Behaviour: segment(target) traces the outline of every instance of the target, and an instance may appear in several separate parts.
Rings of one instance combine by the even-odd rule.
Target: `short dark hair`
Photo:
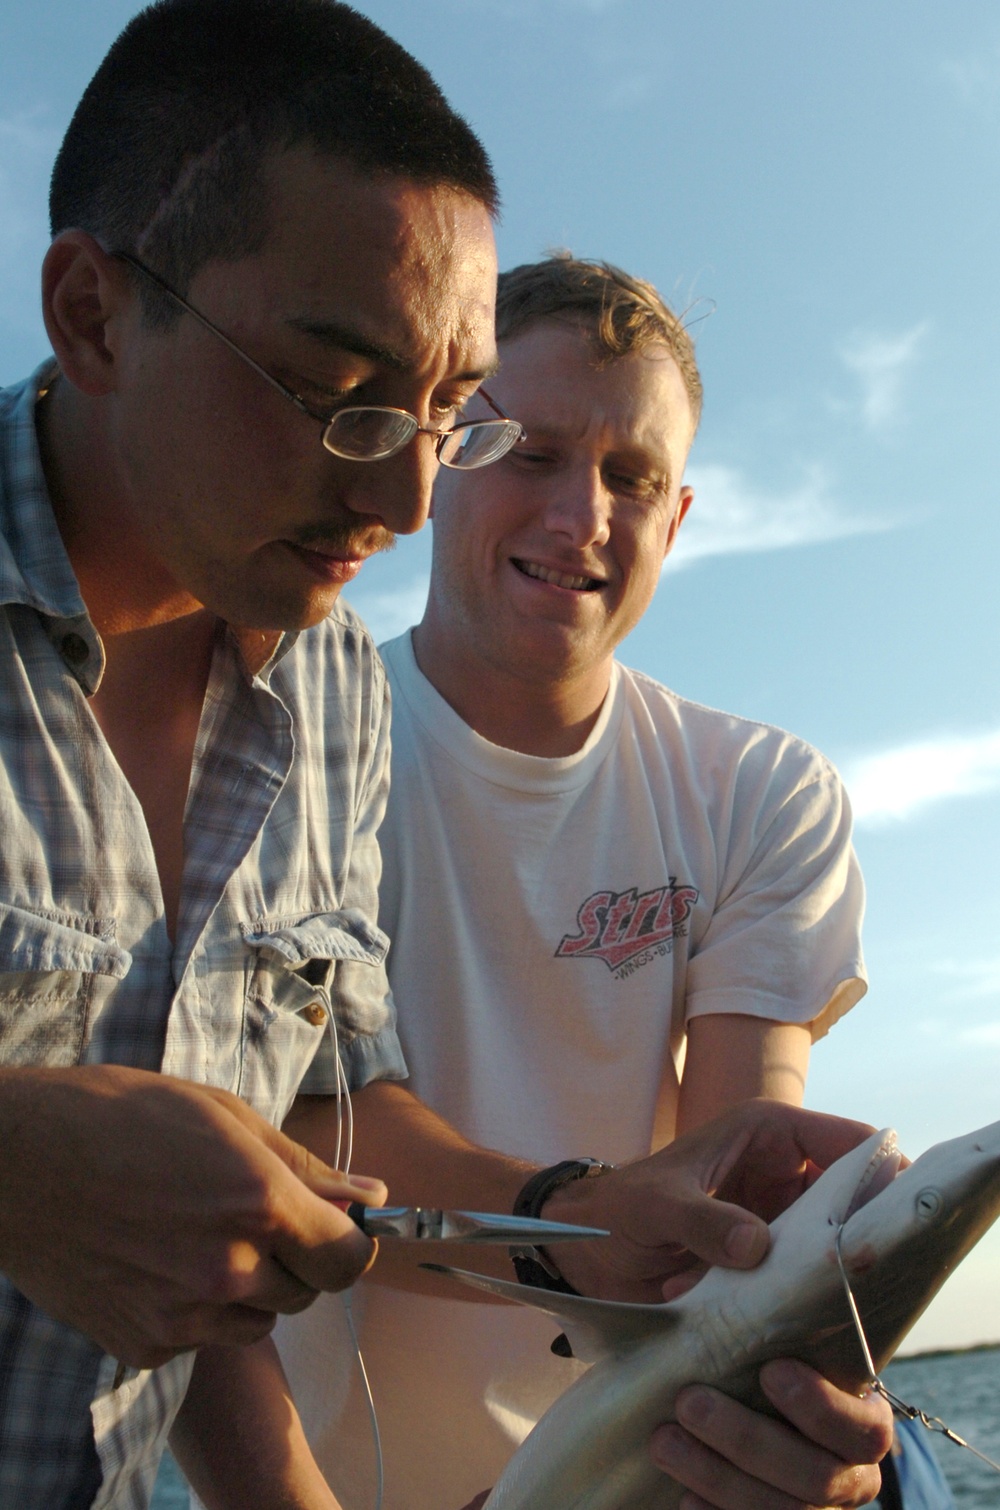
[[[499,275],[496,315],[497,341],[512,338],[541,320],[562,320],[580,325],[590,337],[598,362],[609,362],[655,343],[666,345],[683,378],[696,426],[701,416],[703,390],[692,340],[680,317],[665,303],[654,285],[604,261],[578,259],[563,251],[537,262],[520,265]]]
[[[267,152],[302,145],[342,158],[361,171],[399,175],[419,183],[448,186],[466,192],[495,213],[499,194],[487,154],[467,123],[453,111],[426,69],[370,20],[338,0],[158,0],[137,14],[115,41],[78,104],[54,166],[50,195],[51,233],[74,227],[89,231],[111,249],[142,254],[173,287],[183,292],[200,265],[216,257],[234,260],[260,249],[268,230],[262,163]]]

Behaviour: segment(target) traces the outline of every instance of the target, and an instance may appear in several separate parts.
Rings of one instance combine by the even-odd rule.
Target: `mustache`
[[[359,525],[352,523],[339,524],[328,522],[321,525],[305,527],[295,533],[294,543],[307,549],[321,547],[335,554],[368,556],[393,549],[396,543],[396,536],[380,524]]]

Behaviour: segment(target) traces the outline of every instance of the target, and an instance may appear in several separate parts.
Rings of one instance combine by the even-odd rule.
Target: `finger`
[[[803,1363],[793,1360],[777,1360],[764,1366],[760,1375],[761,1386],[774,1407],[803,1434],[849,1463],[878,1462],[891,1447],[893,1431],[892,1411],[887,1402],[873,1392],[860,1397],[841,1391]]]
[[[273,1255],[262,1256],[255,1252],[253,1265],[243,1274],[239,1289],[239,1298],[232,1303],[262,1311],[294,1314],[308,1307],[319,1293],[318,1287],[309,1283]]]
[[[271,1332],[277,1319],[275,1313],[249,1306],[234,1304],[226,1306],[191,1306],[181,1314],[174,1314],[161,1328],[155,1328],[161,1335],[154,1340],[147,1334],[112,1330],[95,1338],[109,1355],[134,1368],[155,1369],[182,1354],[207,1345],[246,1346],[261,1340]]]
[[[379,1179],[362,1175],[347,1174],[332,1168],[309,1150],[269,1124],[264,1122],[260,1137],[266,1145],[307,1188],[320,1197],[328,1201],[344,1200],[349,1203],[355,1200],[367,1205],[384,1205],[388,1193],[386,1185]]]
[[[675,1197],[671,1211],[671,1233],[677,1243],[681,1244],[706,1265],[721,1265],[726,1267],[751,1268],[759,1264],[770,1248],[770,1235],[768,1226],[762,1219],[740,1207],[724,1201],[708,1198],[699,1190],[691,1194]]]
[[[712,1499],[708,1490],[733,1494],[740,1479],[747,1479],[772,1494],[776,1491],[796,1505],[858,1505],[867,1503],[878,1491],[881,1477],[873,1459],[847,1461],[807,1438],[786,1423],[762,1416],[715,1390],[696,1385],[680,1393],[676,1405],[678,1423],[706,1450],[707,1455],[690,1449],[691,1462],[697,1466],[701,1481],[683,1480],[690,1487]]]
[[[666,1425],[654,1432],[650,1441],[650,1451],[654,1464],[693,1494],[695,1504],[705,1504],[713,1510],[803,1510],[803,1502],[750,1477],[678,1425]]]
[[[198,1318],[198,1329],[204,1338],[197,1345],[247,1346],[259,1341],[270,1334],[276,1324],[277,1316],[274,1311],[240,1304],[234,1304],[220,1308],[213,1308]]]
[[[869,1124],[828,1114],[817,1113],[801,1108],[788,1108],[789,1127],[804,1158],[825,1169],[870,1137],[877,1129]],[[766,1118],[773,1113],[774,1103],[763,1102],[762,1116]]]
[[[702,1263],[698,1263],[685,1270],[663,1281],[661,1288],[663,1302],[669,1302],[675,1300],[693,1288],[704,1276],[707,1271],[707,1266]]]
[[[294,1217],[275,1236],[273,1253],[283,1267],[303,1283],[319,1291],[336,1291],[350,1286],[374,1261],[378,1246],[338,1207],[302,1189],[300,1198],[296,1203]]]
[[[198,1088],[218,1102],[275,1155],[304,1184],[316,1194],[327,1200],[344,1200],[348,1203],[356,1200],[366,1205],[383,1205],[387,1197],[387,1188],[382,1180],[369,1176],[344,1173],[331,1167],[315,1154],[268,1122],[244,1102],[230,1093],[214,1087]]]

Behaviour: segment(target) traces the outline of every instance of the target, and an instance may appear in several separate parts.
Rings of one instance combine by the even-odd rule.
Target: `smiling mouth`
[[[544,567],[532,562],[516,558],[511,558],[513,566],[523,575],[568,590],[590,592],[599,590],[605,584],[600,580],[584,575],[563,573]]]

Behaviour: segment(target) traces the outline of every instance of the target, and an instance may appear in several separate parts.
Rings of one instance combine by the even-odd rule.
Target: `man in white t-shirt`
[[[701,388],[689,337],[652,288],[613,269],[560,257],[503,276],[497,303],[501,369],[473,411],[494,401],[526,427],[524,442],[483,474],[441,478],[436,491],[433,571],[426,614],[416,630],[382,648],[394,697],[392,787],[384,828],[380,922],[393,940],[388,965],[414,1091],[472,1141],[550,1166],[586,1154],[617,1162],[639,1157],[751,1095],[801,1102],[810,1045],[865,992],[859,932],[863,895],[841,783],[821,755],[784,732],[692,704],[613,660],[615,648],[645,612],[693,495],[681,478],[700,409]],[[492,1480],[540,1412],[574,1377],[579,1365],[550,1353],[553,1326],[536,1314],[416,1293],[383,1262],[353,1301],[386,1449],[387,1510],[435,1510],[460,1502]],[[335,1370],[341,1303],[320,1303],[307,1320],[281,1326],[279,1345],[308,1437],[339,1498],[352,1510],[369,1503],[375,1474],[361,1387]],[[703,1449],[703,1503],[726,1504],[718,1458]],[[699,1449],[675,1429],[663,1431],[658,1449],[667,1468]],[[789,1469],[787,1506],[805,1491]],[[836,1501],[856,1505],[861,1479]]]

